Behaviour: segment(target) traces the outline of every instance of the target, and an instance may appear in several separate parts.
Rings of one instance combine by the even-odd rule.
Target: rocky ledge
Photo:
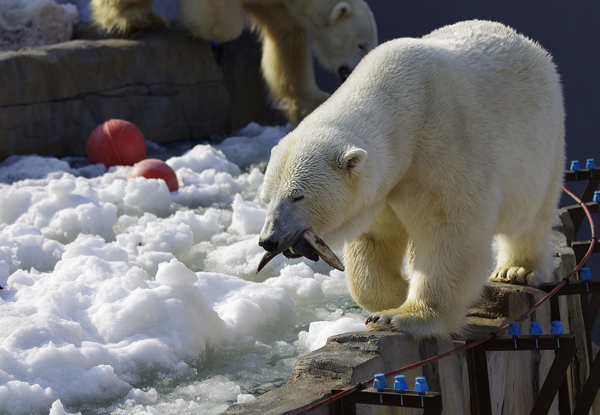
[[[371,378],[377,373],[386,373],[443,353],[464,345],[467,339],[478,339],[518,317],[547,293],[531,287],[488,282],[485,287],[482,301],[469,311],[467,333],[465,338],[445,341],[427,340],[418,344],[404,334],[385,332],[364,332],[350,333],[331,337],[325,346],[299,359],[287,384],[280,388],[269,392],[250,402],[231,406],[223,415],[272,415],[295,414],[330,396],[333,389],[344,389]],[[554,358],[554,351],[487,352],[492,408],[494,414],[529,414]],[[404,373],[411,391],[416,376],[426,376],[430,391],[442,392],[443,414],[470,414],[469,380],[465,353],[458,353],[436,362]],[[561,312],[561,320],[566,333],[576,334],[577,349],[573,364],[569,368],[567,374],[572,409],[586,379],[589,366],[585,351],[585,334],[578,296],[560,296],[559,300]],[[567,276],[575,266],[574,254],[566,241],[573,228],[568,214],[562,210],[553,233],[555,272],[559,280]],[[358,405],[356,414],[422,414],[421,409]],[[550,306],[548,300],[530,316],[549,332],[550,323]],[[312,411],[316,415],[331,414],[331,405]],[[558,414],[558,405],[555,399],[549,414]],[[388,385],[393,384],[393,379],[387,379]]]
[[[84,156],[87,139],[95,126],[111,118],[125,119],[137,125],[149,141],[164,143],[186,140],[205,140],[213,136],[230,133],[252,121],[263,123],[281,123],[282,118],[268,109],[266,89],[260,74],[260,47],[252,36],[246,34],[232,43],[214,47],[183,30],[169,29],[144,34],[134,39],[95,38],[93,31],[78,31],[91,38],[70,41],[49,46],[34,47],[0,53],[0,157],[0,161],[13,154],[37,154],[57,157],[70,156]]]

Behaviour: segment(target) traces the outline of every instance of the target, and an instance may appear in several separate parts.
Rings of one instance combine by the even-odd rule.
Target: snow
[[[90,165],[82,158],[59,159],[32,155],[11,157],[0,164],[0,287],[0,322],[0,414],[218,414],[234,403],[243,403],[288,381],[296,358],[323,345],[329,335],[364,329],[365,313],[349,298],[344,274],[320,262],[274,258],[258,276],[254,272],[264,251],[256,243],[267,211],[259,198],[264,168],[271,149],[292,127],[263,127],[252,123],[233,137],[227,138],[219,145],[189,144],[176,148],[147,143],[153,157],[163,158],[176,172],[181,190],[170,194],[164,180],[126,179],[130,167]]]

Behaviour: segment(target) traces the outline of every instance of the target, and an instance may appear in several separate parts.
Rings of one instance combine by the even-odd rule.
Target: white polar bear
[[[381,45],[368,55],[329,100],[311,114],[273,148],[261,195],[268,207],[266,220],[258,242],[267,252],[261,266],[275,254],[283,252],[287,257],[302,255],[315,260],[318,255],[331,264],[340,267],[316,235],[328,243],[344,242],[344,257],[349,288],[357,303],[373,313],[366,323],[374,330],[395,330],[409,333],[417,339],[461,331],[467,308],[479,295],[492,260],[492,238],[499,235],[499,250],[492,280],[536,285],[551,279],[550,232],[558,201],[564,166],[564,113],[560,80],[550,55],[538,45],[500,23],[480,21],[468,21],[444,27],[420,39],[401,38]],[[402,275],[403,257],[407,253],[406,275]]]
[[[325,69],[338,73],[343,81],[366,54],[377,45],[377,29],[373,14],[364,0],[180,0],[182,22],[195,35],[203,39],[219,42],[226,42],[237,38],[248,25],[254,27],[260,35],[263,46],[261,65],[263,74],[273,100],[291,122],[296,123],[327,99],[329,95],[319,89],[315,80],[312,56],[313,51]],[[113,32],[128,34],[132,32],[166,26],[166,21],[152,12],[152,0],[91,0],[92,16],[99,26]]]

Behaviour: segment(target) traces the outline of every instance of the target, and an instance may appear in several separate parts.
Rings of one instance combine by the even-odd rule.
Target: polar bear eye
[[[291,192],[291,194],[292,202],[296,202],[301,200],[305,197],[304,196],[300,190],[296,189]]]

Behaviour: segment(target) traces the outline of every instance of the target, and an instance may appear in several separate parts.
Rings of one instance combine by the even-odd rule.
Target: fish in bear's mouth
[[[281,252],[286,258],[299,258],[303,256],[315,262],[321,258],[329,265],[341,271],[344,271],[344,266],[330,248],[316,234],[307,229],[293,246]],[[260,272],[265,265],[275,257],[279,253],[266,252],[262,258],[257,268],[256,273]]]

